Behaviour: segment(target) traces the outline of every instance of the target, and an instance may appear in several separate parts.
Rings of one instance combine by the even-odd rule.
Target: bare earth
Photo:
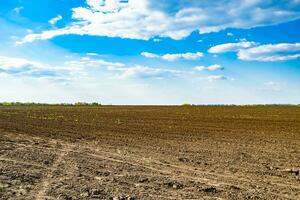
[[[284,106],[220,107],[194,107],[114,106],[92,107],[37,107],[23,107],[0,107],[0,199],[141,199],[300,199],[300,107]]]

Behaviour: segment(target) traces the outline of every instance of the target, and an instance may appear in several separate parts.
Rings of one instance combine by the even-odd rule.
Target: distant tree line
[[[89,103],[85,102],[78,102],[74,103],[74,106],[101,106],[101,104],[96,102]]]
[[[45,103],[27,102],[0,102],[0,106],[101,106],[102,104],[97,102],[87,103],[89,102],[85,102],[65,103]],[[186,107],[207,106],[221,106],[219,107],[226,106],[230,107],[235,106],[247,107],[262,106],[296,106],[300,107],[300,104],[250,104],[246,105],[228,104],[194,104],[185,103],[180,105],[181,106]]]
[[[0,106],[101,106],[101,104],[97,102],[88,103],[86,102],[67,103],[44,103],[26,102],[0,102]]]

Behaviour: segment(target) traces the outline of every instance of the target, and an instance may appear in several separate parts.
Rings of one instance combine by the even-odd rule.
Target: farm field
[[[82,199],[274,199],[300,199],[300,107],[292,106],[93,106],[17,106],[15,107],[0,107],[0,199],[63,199],[67,200]]]

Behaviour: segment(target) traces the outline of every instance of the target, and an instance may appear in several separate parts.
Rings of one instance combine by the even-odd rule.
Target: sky
[[[104,104],[171,104],[300,104],[300,0],[201,0],[45,0],[0,0],[0,102],[12,101],[50,103],[97,102]]]

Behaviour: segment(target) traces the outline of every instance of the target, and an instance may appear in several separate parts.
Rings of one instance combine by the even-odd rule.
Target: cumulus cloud
[[[195,0],[173,2],[175,1],[145,0],[130,0],[126,1],[120,0],[86,0],[86,6],[71,9],[73,13],[72,17],[74,21],[63,28],[54,30],[48,30],[41,33],[29,34],[22,39],[19,44],[23,43],[49,39],[57,36],[70,34],[99,36],[116,37],[131,39],[135,39],[148,40],[155,37],[168,37],[177,40],[182,39],[188,36],[194,31],[198,31],[202,33],[216,32],[228,28],[248,28],[276,24],[293,20],[300,18],[300,13],[299,9],[300,1],[291,1],[281,0],[277,1],[251,0],[244,1],[238,0],[197,1]],[[170,4],[178,4],[178,9],[174,12],[170,13],[164,8],[170,6]]]
[[[195,70],[200,71],[206,71],[204,70],[211,71],[222,70],[225,68],[220,65],[216,64],[213,65],[207,66],[198,66],[194,67]]]
[[[258,43],[252,42],[240,42],[238,43],[228,43],[219,45],[212,47],[208,50],[211,53],[237,52],[237,55],[238,59],[248,61],[261,61],[265,62],[280,61],[284,61],[289,60],[296,59],[300,57],[300,43],[287,43],[271,44],[259,45]]]
[[[191,53],[191,52],[184,53],[170,54],[159,55],[152,53],[146,52],[142,52],[141,55],[148,58],[160,58],[164,60],[170,61],[174,61],[179,59],[190,60],[195,60],[199,59],[204,56],[202,52]]]
[[[279,61],[284,61],[289,60],[296,59],[300,57],[300,43],[281,43],[279,44],[273,44],[263,45],[251,48],[240,50],[238,53],[238,58],[242,60],[253,61],[262,61],[266,62]]]
[[[62,16],[60,15],[57,16],[49,20],[48,22],[53,25],[57,23],[58,21],[62,20]]]
[[[243,41],[245,42],[233,43],[228,43],[217,45],[212,47],[207,51],[210,53],[217,53],[234,52],[238,52],[239,50],[249,48],[257,45],[259,44],[255,42]]]

